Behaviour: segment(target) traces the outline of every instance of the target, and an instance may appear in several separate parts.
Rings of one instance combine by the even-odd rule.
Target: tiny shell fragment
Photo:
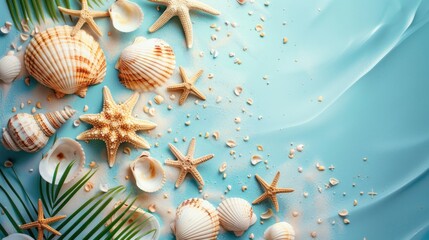
[[[271,208],[268,208],[266,212],[262,213],[260,217],[261,217],[261,219],[265,220],[271,218],[273,216],[273,212]]]
[[[252,155],[251,160],[251,164],[254,165],[255,165],[262,161],[262,157],[259,155]]]
[[[237,96],[238,96],[242,93],[243,89],[241,86],[237,86],[234,90],[234,94]]]
[[[335,178],[330,178],[329,181],[330,185],[334,186],[338,184],[339,182],[339,180]]]
[[[226,143],[227,146],[231,148],[236,147],[236,145],[237,145],[235,141],[230,139],[230,141],[229,139]]]
[[[223,162],[221,166],[219,168],[219,172],[221,173],[225,172],[225,171],[227,167],[227,163],[225,162]]]
[[[345,209],[341,210],[338,212],[338,215],[342,217],[346,217],[348,215],[348,211]]]
[[[156,95],[154,98],[155,103],[159,105],[160,104],[164,101],[164,98],[160,95]]]
[[[11,168],[13,166],[13,162],[9,161],[11,160],[6,160],[4,163],[4,167],[9,168]]]

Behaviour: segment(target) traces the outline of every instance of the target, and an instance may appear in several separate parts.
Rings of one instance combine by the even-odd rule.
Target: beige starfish
[[[103,103],[103,110],[98,114],[88,114],[80,116],[81,120],[93,125],[93,127],[77,136],[77,140],[96,140],[96,139],[104,141],[106,144],[108,159],[108,163],[111,168],[114,164],[116,159],[116,155],[119,145],[124,142],[128,142],[139,148],[149,149],[150,145],[147,141],[136,134],[136,131],[145,130],[149,130],[155,128],[157,125],[149,121],[139,119],[132,117],[132,111],[139,97],[139,93],[135,93],[122,104],[116,104],[112,97],[109,89],[105,86],[103,89],[104,102]]]
[[[196,141],[193,137],[189,145],[187,155],[185,156],[174,146],[171,144],[169,144],[170,149],[177,159],[177,161],[171,160],[166,160],[165,164],[171,166],[181,169],[180,170],[179,176],[174,187],[178,188],[183,182],[187,174],[187,173],[191,173],[195,180],[199,183],[201,187],[204,186],[204,181],[197,169],[198,165],[209,160],[215,156],[212,154],[206,155],[202,157],[196,159],[194,158],[195,146]]]
[[[38,217],[37,221],[21,225],[20,228],[26,230],[24,229],[37,228],[38,230],[38,240],[43,240],[43,231],[46,230],[56,235],[61,235],[61,233],[55,229],[48,225],[51,223],[56,222],[67,217],[64,215],[60,216],[56,216],[48,218],[44,218],[43,205],[41,200],[39,198],[38,203]]]
[[[190,79],[187,77],[185,72],[183,68],[179,67],[180,72],[183,83],[178,84],[170,86],[167,87],[168,90],[175,91],[179,90],[183,91],[179,100],[179,105],[182,105],[190,94],[192,94],[203,100],[207,99],[206,98],[203,93],[200,92],[194,85],[194,84],[198,78],[202,75],[203,71],[204,70],[201,70],[195,75]]]
[[[87,0],[81,0],[82,5],[82,9],[80,10],[75,10],[69,9],[59,6],[58,8],[62,13],[67,14],[73,16],[79,17],[79,19],[77,23],[73,29],[71,33],[72,38],[77,32],[78,32],[85,23],[89,23],[88,24],[93,31],[100,36],[102,36],[102,32],[101,31],[97,25],[94,20],[94,18],[103,17],[107,17],[109,16],[109,12],[95,11],[89,9],[88,6]]]
[[[213,8],[205,4],[195,0],[148,0],[150,1],[159,4],[167,6],[166,10],[163,13],[155,23],[149,28],[149,32],[154,32],[163,26],[174,16],[178,16],[182,25],[184,31],[188,49],[189,48],[192,48],[193,42],[193,35],[192,24],[189,12],[191,10],[197,10],[205,12],[211,14],[219,16],[220,12]]]
[[[275,207],[275,208],[278,213],[279,209],[279,205],[276,194],[281,193],[287,193],[292,192],[295,190],[291,188],[277,188],[277,184],[280,176],[280,172],[278,171],[273,181],[270,185],[258,175],[256,174],[255,176],[260,185],[263,187],[265,192],[252,202],[252,204],[257,204],[268,198],[270,198]]]

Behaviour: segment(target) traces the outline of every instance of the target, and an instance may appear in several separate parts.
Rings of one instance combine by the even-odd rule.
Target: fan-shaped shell
[[[216,239],[219,231],[219,217],[217,212],[213,205],[207,201],[199,198],[193,198],[183,201],[179,206],[176,211],[176,216],[175,220],[172,224],[172,229],[175,235],[177,240],[205,240]]]
[[[13,51],[9,51],[7,55],[0,59],[0,80],[4,82],[5,83],[10,83],[14,80],[15,80],[21,71],[21,63],[17,56],[15,56]]]
[[[74,140],[70,138],[59,138],[54,144],[51,148],[39,163],[39,172],[40,174],[46,182],[52,183],[53,178],[55,170],[58,164],[60,164],[58,170],[55,181],[55,184],[58,184],[66,169],[71,162],[75,162],[68,175],[64,183],[67,183],[73,180],[80,173],[84,166],[85,162],[85,154],[81,144]]]
[[[241,198],[229,198],[224,200],[223,200],[217,209],[219,214],[220,222],[221,226],[226,230],[233,231],[236,236],[240,236],[252,225],[256,222],[257,218],[253,211],[252,206],[245,200]]]
[[[2,142],[5,148],[10,150],[17,151],[35,152],[43,148],[46,144],[51,136],[76,112],[67,106],[64,110],[48,113],[42,113],[33,115],[25,113],[19,113],[11,117],[8,122],[6,128],[3,128]]]
[[[133,2],[126,0],[116,0],[111,6],[109,10],[110,18],[112,22],[114,28],[122,32],[131,32],[136,30],[140,26],[143,21],[143,16],[144,18],[143,12],[139,6],[139,5]]]
[[[267,240],[294,240],[295,238],[295,232],[293,228],[289,223],[285,222],[278,222],[269,227],[264,233],[264,239]]]
[[[138,37],[134,43],[123,50],[119,59],[116,67],[119,71],[119,78],[122,84],[129,89],[141,91],[149,91],[164,84],[172,75],[175,68],[175,55],[172,48],[164,41],[160,39],[146,39],[142,37]]]
[[[141,189],[142,191],[147,192],[156,192],[162,188],[166,180],[165,172],[160,163],[155,159],[149,156],[149,152],[143,152],[139,157],[130,164],[130,167],[135,179],[137,187]]]
[[[33,238],[27,235],[19,233],[15,233],[8,235],[9,236],[3,238],[2,240],[34,240]]]
[[[62,97],[66,94],[76,94],[81,97],[85,97],[88,86],[102,82],[106,73],[106,63],[105,56],[97,41],[95,41],[93,37],[82,30],[78,31],[75,36],[71,37],[72,28],[69,26],[61,26],[59,27],[50,28],[45,31],[38,34],[32,39],[26,51],[24,60],[27,71],[38,81],[42,84],[54,90],[58,98]]]

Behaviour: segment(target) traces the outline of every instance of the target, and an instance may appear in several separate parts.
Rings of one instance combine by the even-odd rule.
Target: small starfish
[[[205,4],[195,0],[148,0],[150,1],[159,4],[167,6],[166,10],[163,13],[155,23],[149,28],[149,32],[155,32],[167,23],[173,16],[178,16],[182,25],[184,31],[188,49],[189,48],[192,48],[193,42],[193,35],[192,24],[189,12],[191,10],[197,10],[205,12],[214,15],[218,15],[221,13],[213,8]]]
[[[48,218],[44,218],[43,205],[41,199],[39,199],[38,202],[38,217],[37,221],[21,225],[20,228],[24,230],[27,229],[33,228],[37,228],[38,230],[38,240],[43,240],[43,231],[46,230],[56,235],[61,235],[61,233],[50,226],[48,225],[51,223],[56,222],[67,217],[64,215],[60,216],[56,216]]]
[[[278,213],[279,209],[279,205],[276,194],[281,193],[287,193],[292,192],[295,190],[291,188],[277,188],[277,184],[280,176],[279,170],[275,176],[275,177],[270,185],[258,175],[256,174],[255,176],[260,185],[263,187],[265,192],[252,202],[252,204],[257,204],[268,198],[270,198],[275,207],[275,208]]]
[[[82,5],[82,9],[80,10],[75,10],[69,9],[59,6],[58,8],[62,13],[67,14],[73,16],[79,17],[79,19],[77,23],[73,29],[71,33],[72,38],[77,32],[78,32],[85,23],[87,23],[90,27],[97,35],[102,36],[102,32],[101,31],[97,25],[94,20],[94,18],[102,17],[106,17],[110,16],[108,11],[104,12],[100,11],[93,11],[88,8],[88,5],[87,0],[81,0]]]
[[[81,120],[93,125],[93,127],[77,136],[77,140],[96,140],[96,139],[104,141],[106,144],[108,159],[108,163],[111,168],[114,164],[116,159],[116,155],[119,145],[124,142],[128,142],[137,147],[149,149],[150,145],[147,141],[136,134],[136,131],[145,130],[150,130],[156,127],[156,124],[149,121],[139,119],[132,117],[132,111],[138,100],[139,94],[135,93],[122,104],[116,104],[109,90],[106,86],[103,89],[104,102],[103,103],[103,110],[98,114],[88,114],[80,116]]]
[[[178,84],[166,87],[168,88],[166,89],[173,91],[182,90],[183,92],[179,100],[179,105],[182,105],[190,94],[192,94],[203,100],[207,99],[206,98],[203,93],[200,92],[194,85],[194,84],[198,78],[202,75],[203,71],[204,70],[201,70],[195,75],[190,79],[187,77],[185,72],[183,68],[179,67],[180,72],[183,83]]]
[[[199,183],[201,187],[204,186],[204,181],[197,169],[198,165],[211,159],[215,156],[211,154],[205,156],[194,159],[195,145],[196,141],[193,137],[189,145],[187,155],[185,156],[174,146],[171,144],[169,144],[170,149],[177,159],[177,161],[171,160],[166,160],[165,164],[173,167],[180,168],[180,173],[175,185],[177,189],[183,182],[187,174],[187,173],[191,173],[195,180]]]

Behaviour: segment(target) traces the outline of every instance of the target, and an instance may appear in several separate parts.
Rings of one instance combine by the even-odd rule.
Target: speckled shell
[[[176,217],[174,221],[171,226],[177,240],[205,240],[216,239],[219,232],[219,217],[217,212],[213,205],[207,201],[199,198],[193,198],[183,201],[179,206],[176,211]]]
[[[264,239],[267,240],[294,240],[295,238],[295,232],[293,228],[289,223],[285,222],[278,222],[269,227],[264,233]]]
[[[21,71],[21,63],[19,59],[15,56],[13,51],[9,51],[7,55],[0,59],[0,80],[4,82],[5,83],[10,83],[14,80],[15,80]]]
[[[139,5],[133,2],[126,0],[116,0],[109,9],[110,18],[115,29],[121,32],[131,32],[136,30],[140,26],[143,21],[144,14]]]
[[[158,87],[165,83],[172,75],[175,68],[175,55],[172,48],[164,41],[160,39],[146,39],[142,37],[138,37],[133,44],[123,50],[116,66],[119,71],[119,78],[121,83],[127,88],[143,92],[146,91],[150,91],[157,87]]]
[[[102,82],[106,74],[106,63],[105,56],[97,41],[95,41],[93,37],[82,30],[78,31],[74,37],[70,36],[72,29],[70,26],[58,26],[47,30],[36,35],[31,41],[26,51],[24,60],[27,71],[31,75],[42,84],[54,90],[58,98],[62,97],[66,94],[76,94],[81,97],[85,97],[88,86]]]
[[[130,164],[130,168],[134,176],[136,183],[137,187],[141,189],[142,191],[151,193],[160,190],[163,186],[166,180],[165,172],[160,163],[155,159],[149,156],[149,153],[145,151],[136,159]]]
[[[68,183],[78,176],[81,171],[83,170],[85,162],[85,154],[81,144],[74,140],[70,138],[59,138],[45,155],[42,159],[39,164],[39,172],[45,181],[52,184],[53,176],[56,168],[58,164],[60,164],[58,170],[57,175],[55,180],[55,184],[58,184],[61,178],[69,164],[74,161],[75,162],[72,167],[67,177],[64,182],[64,184]]]
[[[223,200],[217,209],[219,214],[220,222],[221,226],[226,230],[233,231],[236,236],[240,236],[252,225],[256,222],[257,218],[253,211],[252,206],[245,200],[241,198],[229,198],[224,200]]]
[[[42,113],[33,115],[25,113],[19,113],[11,117],[8,122],[6,128],[3,128],[2,142],[5,148],[10,150],[17,151],[35,152],[43,148],[46,144],[51,136],[76,112],[67,106],[64,110],[48,113]]]

